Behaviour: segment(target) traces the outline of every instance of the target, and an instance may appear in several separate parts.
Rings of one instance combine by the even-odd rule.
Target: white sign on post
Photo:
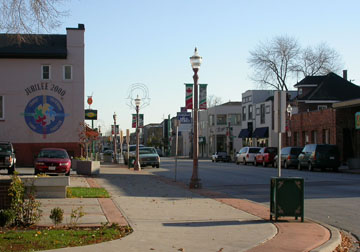
[[[274,94],[274,131],[278,133],[281,132],[281,133],[285,133],[286,118],[286,92],[284,91],[275,91]],[[279,126],[280,124],[280,128]]]

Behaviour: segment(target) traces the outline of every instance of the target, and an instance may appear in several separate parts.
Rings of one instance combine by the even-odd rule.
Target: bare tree
[[[0,30],[6,33],[25,34],[23,33],[31,34],[36,32],[39,33],[43,31],[49,32],[51,30],[61,25],[60,19],[65,16],[68,12],[59,10],[60,4],[67,0],[2,0],[0,4],[1,9],[0,12]]]
[[[309,47],[302,49],[298,44],[297,40],[291,37],[283,36],[279,36],[268,42],[259,44],[250,54],[248,61],[254,72],[251,77],[252,80],[260,84],[260,86],[273,88],[279,90],[288,90],[288,86],[287,81],[300,73],[305,77],[322,74],[326,74],[332,71],[335,72],[339,71],[341,68],[340,58],[336,51],[330,48],[324,43],[322,43],[315,47]]]
[[[208,108],[214,107],[221,104],[222,103],[222,99],[220,97],[213,95],[209,95],[207,99],[207,104]]]
[[[329,47],[326,43],[322,43],[315,47],[308,47],[302,50],[297,69],[295,69],[304,76],[325,75],[331,72],[339,72],[342,68],[341,58],[337,52],[333,49]]]
[[[286,82],[289,75],[295,67],[296,67],[300,50],[297,41],[293,38],[285,36],[274,37],[274,39],[266,43],[260,43],[254,51],[250,51],[250,57],[248,61],[254,70],[253,80],[263,86],[269,86],[278,90],[288,90]]]

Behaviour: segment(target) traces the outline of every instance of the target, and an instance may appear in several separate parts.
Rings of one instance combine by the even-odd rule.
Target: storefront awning
[[[250,131],[247,129],[242,129],[240,132],[238,137],[241,138],[246,138],[250,137]]]
[[[256,128],[253,134],[253,137],[256,138],[268,138],[268,127],[262,127],[260,128]]]

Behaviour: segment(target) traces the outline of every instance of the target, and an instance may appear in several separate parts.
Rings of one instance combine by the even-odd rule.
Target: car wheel
[[[284,168],[287,169],[289,168],[287,162],[288,161],[284,161]]]
[[[301,165],[299,161],[298,165],[297,169],[298,167],[298,170],[301,170]]]
[[[14,174],[15,168],[15,164],[13,164],[11,168],[8,169],[8,174],[10,175]]]
[[[65,172],[65,176],[70,176],[70,169],[66,174]]]
[[[236,163],[238,166],[240,164],[237,160]]]
[[[34,171],[34,175],[40,174],[39,173],[39,172],[36,168]]]
[[[156,168],[159,168],[161,166],[158,164],[157,163]]]
[[[308,166],[308,170],[310,171],[314,170],[313,169],[311,162],[309,162]]]
[[[212,161],[213,162],[214,162],[213,158]]]
[[[263,167],[266,167],[266,162],[264,160],[262,163]]]

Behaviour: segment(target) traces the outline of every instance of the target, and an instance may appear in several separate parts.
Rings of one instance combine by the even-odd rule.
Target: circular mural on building
[[[65,116],[64,110],[62,105],[55,97],[49,96],[44,95],[42,96],[38,96],[30,100],[25,109],[24,115],[25,121],[29,128],[35,132],[44,135],[44,138],[48,134],[56,132],[62,125],[64,121]]]

